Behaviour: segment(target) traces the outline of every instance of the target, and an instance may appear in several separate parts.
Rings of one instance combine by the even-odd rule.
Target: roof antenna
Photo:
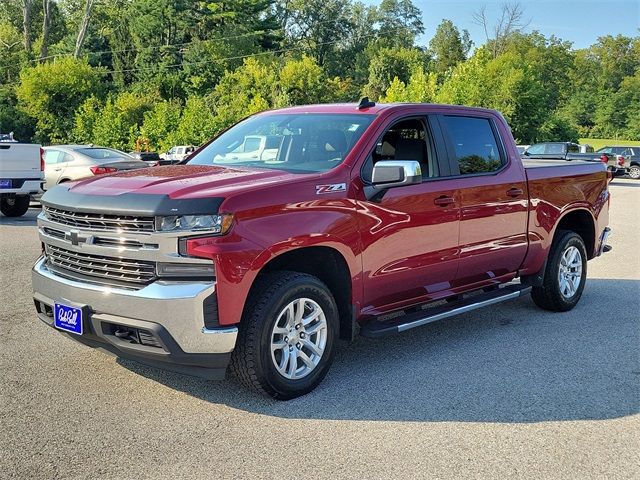
[[[360,99],[357,109],[358,108],[359,110],[362,109],[373,107],[377,104],[374,103],[376,102],[370,101],[368,96],[365,96]]]

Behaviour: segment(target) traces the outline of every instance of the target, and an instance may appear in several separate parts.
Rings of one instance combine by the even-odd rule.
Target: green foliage
[[[381,101],[390,103],[397,102],[412,102],[416,103],[427,102],[434,102],[437,96],[437,75],[434,73],[427,73],[421,68],[416,68],[411,75],[407,84],[403,82],[397,77],[394,78]]]
[[[151,150],[163,151],[167,151],[176,143],[177,137],[177,132],[180,121],[182,109],[181,102],[174,100],[164,100],[155,104],[154,109],[144,112],[144,119],[140,131],[140,138],[144,141],[148,142]]]
[[[427,60],[423,52],[415,48],[393,47],[385,47],[378,50],[375,56],[373,57],[369,66],[369,76],[367,85],[364,86],[364,91],[371,99],[376,100],[380,99],[390,87],[395,78],[404,83],[408,83],[412,72],[423,68]]]
[[[93,143],[101,145],[106,145],[127,151],[134,149],[140,133],[140,128],[143,122],[145,113],[153,108],[154,101],[152,97],[147,95],[140,95],[129,92],[124,92],[117,96],[110,95],[104,104],[94,97],[87,99],[79,108],[76,113],[73,134],[74,140],[81,143]]]
[[[363,94],[379,102],[440,102],[496,108],[506,116],[518,141],[529,143],[539,140],[571,140],[577,137],[598,136],[640,140],[640,37],[604,36],[589,48],[575,51],[568,42],[535,32],[524,34],[517,24],[499,26],[492,39],[471,53],[469,34],[448,20],[442,20],[427,48],[415,42],[425,32],[422,13],[412,0],[383,0],[374,6],[354,0],[101,0],[94,5],[79,60],[72,57],[78,33],[83,22],[85,0],[57,0],[52,3],[48,58],[37,64],[42,36],[42,2],[32,0],[31,17],[26,26],[31,48],[23,35],[22,0],[0,0],[0,131],[15,130],[17,138],[47,143],[71,141],[102,144],[127,150],[135,148],[167,149],[173,144],[200,144],[238,120],[261,110],[300,104],[355,101]]]
[[[437,28],[434,36],[429,43],[429,50],[434,59],[433,62],[433,69],[437,74],[441,76],[458,64],[464,61],[472,45],[468,31],[464,30],[461,33],[455,25],[450,20],[444,19]]]
[[[36,138],[42,142],[63,142],[68,139],[73,126],[75,112],[85,99],[95,94],[100,94],[103,87],[101,80],[104,73],[102,69],[92,67],[84,60],[78,60],[71,58],[63,58],[53,63],[46,63],[31,67],[25,67],[20,74],[21,81],[16,90],[20,109],[35,121],[36,129]]]
[[[22,37],[20,31],[7,20],[0,19],[0,83],[4,83],[9,84],[17,80],[19,76],[20,66],[27,58],[26,54],[22,48]]]

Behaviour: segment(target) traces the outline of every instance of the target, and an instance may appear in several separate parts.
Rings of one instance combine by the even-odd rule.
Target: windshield
[[[94,159],[110,159],[114,158],[123,159],[134,159],[131,156],[123,152],[107,148],[84,148],[75,150],[78,152]]]
[[[253,166],[303,173],[311,173],[328,171],[341,163],[373,119],[375,115],[357,114],[268,114],[250,118],[234,126],[218,137],[189,160],[188,164],[197,165]]]

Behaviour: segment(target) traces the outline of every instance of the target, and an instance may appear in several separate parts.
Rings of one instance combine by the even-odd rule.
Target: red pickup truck
[[[338,339],[351,340],[357,332],[372,337],[395,333],[530,293],[538,306],[553,311],[567,311],[578,303],[586,281],[587,261],[607,250],[609,193],[607,168],[598,162],[522,161],[504,117],[492,110],[442,105],[414,104],[377,105],[365,99],[359,104],[304,106],[260,113],[239,123],[206,144],[182,164],[105,175],[56,187],[43,195],[38,227],[44,250],[31,275],[38,318],[81,343],[148,364],[213,379],[223,378],[228,366],[241,383],[279,399],[295,398],[315,388],[326,374],[333,359]],[[250,138],[265,136],[272,151],[269,156],[252,155]]]

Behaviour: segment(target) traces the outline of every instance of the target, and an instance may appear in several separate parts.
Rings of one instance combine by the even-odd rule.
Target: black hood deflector
[[[48,191],[41,197],[41,203],[46,206],[76,212],[146,216],[188,215],[209,214],[217,214],[224,198],[220,197],[189,199],[173,199],[164,194],[147,194],[127,193],[116,195],[92,195],[73,193],[68,186],[60,185]]]

